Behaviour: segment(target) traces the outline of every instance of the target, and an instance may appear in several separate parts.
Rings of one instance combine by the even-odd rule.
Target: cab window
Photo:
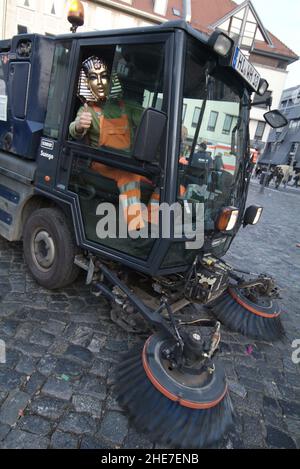
[[[47,111],[44,128],[44,136],[57,139],[58,137],[60,124],[64,115],[64,103],[68,89],[66,85],[69,66],[71,44],[68,40],[64,42],[57,44],[55,49],[52,68],[48,99]]]
[[[133,221],[137,219],[136,226],[139,230],[146,229],[149,224],[157,224],[157,208],[160,196],[160,174],[158,162],[151,165],[151,172],[146,165],[142,168],[132,156],[135,135],[144,110],[148,108],[164,110],[164,66],[165,44],[160,42],[153,43],[88,46],[82,47],[78,66],[75,96],[72,115],[69,126],[69,141],[71,145],[72,164],[69,183],[69,190],[78,195],[86,238],[90,241],[125,253],[146,260],[156,239],[134,239],[120,235],[121,226],[130,232]],[[102,217],[101,210],[107,202],[113,209],[116,217],[116,237],[109,235],[103,237],[99,232]],[[78,129],[76,124],[82,118]],[[138,214],[136,218],[132,213]]]

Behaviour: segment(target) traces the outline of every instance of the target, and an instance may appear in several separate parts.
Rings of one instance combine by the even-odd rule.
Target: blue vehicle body
[[[2,112],[6,113],[7,120],[0,120],[0,149],[18,155],[27,159],[36,159],[37,150],[39,145],[45,118],[51,69],[54,49],[54,41],[49,37],[32,34],[15,36],[11,41],[0,41],[1,80],[0,93],[2,97]],[[4,92],[7,97],[6,105],[3,96]]]

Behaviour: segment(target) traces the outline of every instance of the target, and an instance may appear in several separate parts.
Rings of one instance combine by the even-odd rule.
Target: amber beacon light
[[[226,207],[224,208],[223,208],[216,222],[216,228],[220,231],[231,231],[235,226],[238,219],[239,211],[237,208],[233,207]]]
[[[68,21],[72,24],[71,29],[72,33],[76,33],[76,31],[78,27],[83,25],[84,23],[84,8],[82,2],[79,0],[72,0],[69,5],[68,16]]]

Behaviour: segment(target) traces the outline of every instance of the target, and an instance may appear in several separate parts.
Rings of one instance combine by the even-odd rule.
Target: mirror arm
[[[271,108],[273,99],[271,95],[270,97],[269,97],[264,100],[258,101],[254,101],[256,102],[252,101],[252,102],[250,106],[251,106],[251,108],[256,106],[266,104],[268,107],[270,111]]]

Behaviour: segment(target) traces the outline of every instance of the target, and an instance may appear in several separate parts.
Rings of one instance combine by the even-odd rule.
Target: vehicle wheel
[[[61,288],[73,282],[77,277],[80,270],[74,263],[74,258],[78,249],[65,215],[60,209],[54,208],[42,208],[33,212],[26,221],[23,232],[23,247],[25,260],[32,275],[37,282],[48,289],[56,289]]]

